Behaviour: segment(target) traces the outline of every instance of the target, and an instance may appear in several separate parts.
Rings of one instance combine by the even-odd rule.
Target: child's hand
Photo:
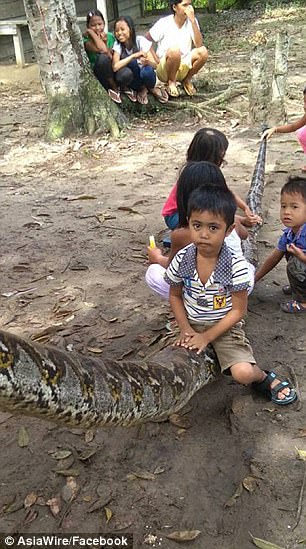
[[[262,142],[265,138],[270,139],[272,135],[276,132],[277,128],[278,127],[272,127],[272,128],[265,130],[261,137],[261,140]]]
[[[208,343],[206,336],[205,338],[205,333],[193,333],[195,334],[190,334],[187,342],[184,346],[187,348],[191,350],[197,350],[197,354],[199,354],[207,347]]]
[[[250,224],[250,226],[252,226],[258,224],[262,224],[262,218],[258,215],[253,213],[247,205],[245,209],[246,222]]]
[[[106,32],[102,31],[104,32],[101,32],[100,37],[105,44],[107,44],[107,36]]]
[[[146,57],[146,53],[142,51],[138,51],[134,53],[133,52],[132,57],[135,59],[140,59],[142,57]]]
[[[305,254],[302,249],[299,248],[292,243],[292,244],[287,245],[287,251],[302,261],[305,262]]]
[[[156,263],[161,264],[160,262],[161,258],[164,258],[161,249],[157,248],[158,247],[152,248],[149,246],[148,245],[147,250],[149,261],[150,264],[154,264]]]

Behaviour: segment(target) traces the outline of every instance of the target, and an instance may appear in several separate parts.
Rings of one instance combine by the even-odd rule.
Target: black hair
[[[187,227],[188,225],[187,206],[190,194],[195,189],[201,186],[210,185],[215,188],[220,187],[224,189],[228,189],[225,179],[219,167],[211,162],[203,161],[198,162],[188,162],[183,168],[178,179],[177,190],[177,206],[179,217],[179,227]]]
[[[223,132],[213,128],[202,128],[197,131],[192,140],[187,151],[187,161],[209,161],[219,166],[221,165],[228,146],[228,141]]]
[[[208,185],[200,187],[192,192],[188,201],[187,214],[189,220],[191,215],[194,212],[202,212],[207,211],[223,218],[226,224],[226,228],[229,228],[234,222],[236,207],[236,202],[233,193],[227,188],[217,187],[208,184]]]
[[[92,10],[90,10],[87,14],[86,24],[87,28],[90,22],[90,19],[95,16],[97,16],[101,17],[102,20],[105,24],[105,20],[103,15],[100,10],[94,9]]]
[[[306,85],[303,91],[303,94],[306,95]]]
[[[290,177],[289,177],[285,185],[282,187],[281,192],[281,197],[284,193],[291,194],[299,194],[303,199],[305,203],[306,201],[306,177],[292,176]]]
[[[121,21],[125,22],[128,26],[130,31],[130,41],[131,47],[128,47],[129,50],[132,49],[133,53],[137,52],[138,50],[136,42],[136,34],[135,25],[133,19],[129,16],[120,16],[115,20],[114,27],[114,33],[116,28],[116,24]],[[126,54],[126,49],[125,45],[121,44],[121,46],[122,52]]]
[[[183,1],[181,0],[170,0],[169,4],[170,8],[170,10],[174,13],[175,13],[175,9],[174,11],[173,6],[181,3]]]

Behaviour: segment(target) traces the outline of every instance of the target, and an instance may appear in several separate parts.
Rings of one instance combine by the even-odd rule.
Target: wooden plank
[[[21,31],[19,26],[17,26],[17,31],[16,35],[13,36],[14,47],[15,51],[16,62],[19,67],[24,67],[25,65],[24,53],[22,40]]]

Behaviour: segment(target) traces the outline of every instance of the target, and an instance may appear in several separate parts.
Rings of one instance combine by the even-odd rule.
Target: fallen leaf
[[[20,500],[16,501],[16,496],[15,494],[9,503],[5,504],[1,511],[2,512],[6,514],[14,513],[15,512],[23,508],[23,502]]]
[[[224,506],[227,507],[231,507],[235,504],[237,499],[240,497],[243,491],[243,487],[242,483],[240,483],[237,488],[235,492],[231,497],[225,504]]]
[[[306,460],[306,452],[305,450],[301,450],[297,448],[296,449],[298,453],[298,458],[304,461]]]
[[[52,514],[52,515],[56,517],[60,512],[61,508],[61,501],[59,496],[56,497],[52,498],[51,497],[48,501],[47,499],[46,505],[49,507]]]
[[[82,461],[86,461],[90,459],[92,456],[96,454],[97,450],[98,449],[90,448],[92,449],[88,449],[81,453],[78,457],[78,459]]]
[[[70,456],[71,456],[72,452],[69,450],[60,450],[51,453],[52,457],[57,460],[61,460],[65,459]]]
[[[259,538],[254,537],[249,531],[253,544],[260,549],[286,549],[283,547],[281,547],[272,543]]]
[[[92,442],[95,436],[95,431],[92,429],[90,429],[86,431],[84,437],[86,443]]]
[[[101,509],[106,507],[107,505],[111,500],[111,494],[108,494],[107,496],[99,498],[99,499],[93,502],[90,506],[87,511],[88,513],[92,513],[92,512],[101,510]]]
[[[165,467],[159,466],[157,466],[154,470],[154,472],[153,470],[154,475],[161,474],[161,473],[165,472]]]
[[[38,496],[33,492],[31,493],[29,493],[25,498],[24,503],[24,507],[27,508],[28,508],[35,504],[37,500]]]
[[[167,538],[176,541],[180,542],[187,541],[191,541],[195,539],[200,535],[201,531],[199,530],[188,530],[184,531],[175,531],[165,536]]]
[[[106,517],[106,523],[107,525],[110,521],[113,515],[113,513],[111,509],[107,507],[104,507],[104,509]]]
[[[62,488],[61,496],[63,500],[67,503],[71,502],[74,498],[75,499],[78,493],[79,489],[78,485],[74,477],[67,477],[66,481],[66,485]]]
[[[170,423],[178,427],[183,429],[187,429],[190,428],[191,424],[189,419],[187,417],[179,415],[180,414],[171,414],[169,417],[169,419]]]
[[[257,487],[257,481],[255,477],[252,476],[248,476],[244,478],[242,482],[244,488],[251,493],[253,493]]]
[[[98,347],[87,347],[87,350],[92,353],[97,354],[99,354],[103,352],[103,349],[102,349]]]
[[[27,447],[29,443],[29,436],[26,428],[22,426],[19,431],[18,434],[18,444],[20,448]]]
[[[80,194],[82,195],[72,195],[64,197],[64,200],[70,201],[81,200],[90,200],[97,199],[97,197],[92,195]]]
[[[59,475],[67,477],[71,476],[74,477],[79,476],[80,473],[78,469],[71,469],[73,468],[69,469],[54,470],[55,473]]]
[[[38,514],[38,512],[33,509],[28,509],[28,510],[23,521],[23,525],[28,524],[32,522],[37,518]]]
[[[141,471],[137,472],[133,472],[129,474],[126,476],[127,480],[134,480],[137,478],[144,480],[155,480],[155,476],[153,473],[146,471]]]

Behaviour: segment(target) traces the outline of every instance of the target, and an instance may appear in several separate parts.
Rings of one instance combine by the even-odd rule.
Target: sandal
[[[282,311],[288,313],[293,314],[297,314],[306,313],[306,308],[302,304],[295,300],[291,300],[289,301],[280,305]]]
[[[264,370],[267,375],[265,379],[261,382],[253,383],[252,385],[253,389],[264,396],[268,397],[274,403],[280,405],[287,405],[294,402],[297,398],[297,394],[287,379],[282,380],[275,386],[271,389],[271,383],[275,380],[280,378],[274,371],[268,371]],[[287,395],[284,395],[285,398],[282,399],[278,398],[278,393],[285,388],[289,388],[291,392]]]
[[[116,90],[110,89],[109,88],[108,93],[109,97],[116,103],[120,104],[122,103],[120,95],[120,93],[115,91]]]
[[[290,285],[286,285],[282,287],[282,292],[286,295],[292,295],[292,289]]]
[[[148,103],[147,91],[142,90],[142,91],[137,93],[137,101],[142,105],[147,105]]]
[[[126,89],[128,90],[124,90],[123,92],[132,102],[136,102],[137,100],[137,95],[135,91],[130,89]]]
[[[168,102],[169,98],[167,91],[163,88],[160,88],[156,87],[152,90],[151,91],[152,95],[154,96],[156,100],[163,104]],[[153,91],[154,90],[156,91]]]
[[[196,89],[191,82],[183,82],[183,86],[185,93],[189,96],[194,96],[196,93]]]
[[[179,91],[177,87],[174,83],[170,83],[172,84],[168,84],[168,86],[166,88],[167,94],[171,97],[179,97]]]

